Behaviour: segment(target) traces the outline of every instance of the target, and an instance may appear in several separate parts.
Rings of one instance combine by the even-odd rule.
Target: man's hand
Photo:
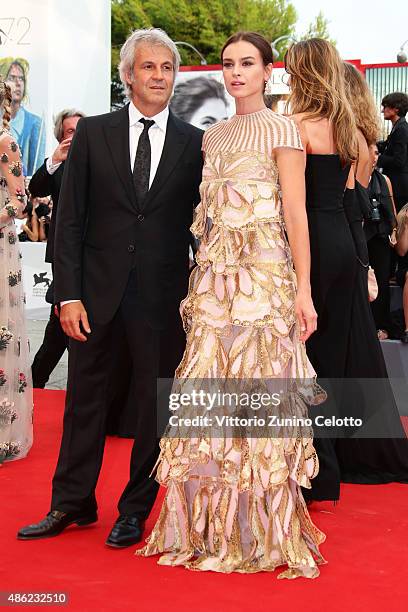
[[[87,333],[91,333],[91,331],[88,320],[87,313],[81,301],[64,304],[61,308],[60,317],[60,322],[65,334],[74,339],[83,342],[87,341],[87,337],[82,333],[81,328]]]
[[[66,160],[70,146],[72,141],[72,137],[70,137],[66,139],[61,141],[58,146],[54,152],[52,156],[52,163],[55,164],[60,163]]]

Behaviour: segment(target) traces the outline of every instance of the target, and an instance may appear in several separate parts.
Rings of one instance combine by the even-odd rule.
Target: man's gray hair
[[[173,58],[173,67],[175,75],[177,74],[180,64],[181,59],[178,49],[176,45],[166,32],[158,28],[136,29],[128,38],[123,45],[120,52],[119,74],[127,96],[131,98],[132,89],[126,79],[132,76],[134,65],[136,48],[141,44],[156,45],[167,47],[171,51]]]
[[[73,117],[77,117],[77,116],[82,118],[86,116],[82,111],[72,108],[68,109],[65,109],[58,113],[54,121],[54,135],[57,141],[61,142],[63,138],[63,121],[68,118]]]

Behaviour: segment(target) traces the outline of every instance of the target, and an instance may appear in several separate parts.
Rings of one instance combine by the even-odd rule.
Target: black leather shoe
[[[408,330],[407,330],[405,331],[404,331],[401,337],[401,342],[407,344],[408,344]]]
[[[113,527],[106,541],[106,545],[116,548],[124,548],[136,544],[141,541],[144,527],[144,522],[134,516],[120,515]]]
[[[59,535],[65,528],[72,524],[76,524],[79,526],[89,525],[97,521],[97,514],[95,510],[88,513],[81,513],[77,512],[65,513],[57,510],[53,510],[40,522],[26,526],[19,530],[17,534],[17,539],[23,540],[47,538]]]

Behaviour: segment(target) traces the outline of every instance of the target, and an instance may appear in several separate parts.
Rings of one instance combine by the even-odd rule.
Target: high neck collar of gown
[[[237,114],[233,115],[231,119],[237,120],[244,121],[251,118],[261,117],[267,114],[272,113],[274,112],[269,109],[269,108],[266,107],[262,109],[261,110],[250,113],[241,114]]]

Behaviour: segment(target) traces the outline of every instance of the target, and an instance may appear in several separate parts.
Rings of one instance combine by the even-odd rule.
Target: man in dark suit
[[[150,474],[158,456],[156,412],[156,382],[158,377],[172,377],[181,357],[186,343],[177,308],[188,290],[190,227],[194,207],[198,202],[202,168],[201,131],[173,116],[167,109],[179,63],[177,47],[161,29],[135,31],[121,48],[120,74],[131,102],[115,113],[80,120],[65,166],[57,222],[55,254],[55,300],[61,304],[60,322],[70,338],[67,395],[63,434],[58,463],[53,481],[51,512],[39,523],[22,528],[17,535],[21,540],[57,535],[71,524],[87,525],[97,520],[95,491],[103,456],[109,385],[113,384],[108,375],[115,338],[113,331],[119,321],[125,330],[131,355],[138,425],[131,460],[129,481],[119,501],[119,516],[105,543],[114,547],[125,547],[141,541],[144,521],[153,505],[159,486]]]
[[[52,156],[46,159],[30,180],[29,189],[32,197],[42,197],[51,195],[53,206],[53,211],[49,227],[47,241],[45,261],[53,265],[54,257],[55,231],[58,206],[63,173],[65,162],[79,119],[85,116],[82,112],[75,109],[65,109],[58,114],[55,120],[54,133],[56,139],[59,143]],[[44,388],[52,372],[60,360],[67,347],[68,338],[63,331],[54,307],[54,287],[52,283],[47,292],[47,301],[52,304],[49,321],[46,327],[43,342],[34,358],[32,366],[32,376],[34,388]]]
[[[401,209],[404,204],[408,202],[408,124],[405,118],[408,111],[408,96],[403,93],[395,92],[384,97],[382,101],[384,118],[392,122],[392,129],[386,141],[378,143],[380,154],[377,164],[391,180],[393,194],[397,212]]]

